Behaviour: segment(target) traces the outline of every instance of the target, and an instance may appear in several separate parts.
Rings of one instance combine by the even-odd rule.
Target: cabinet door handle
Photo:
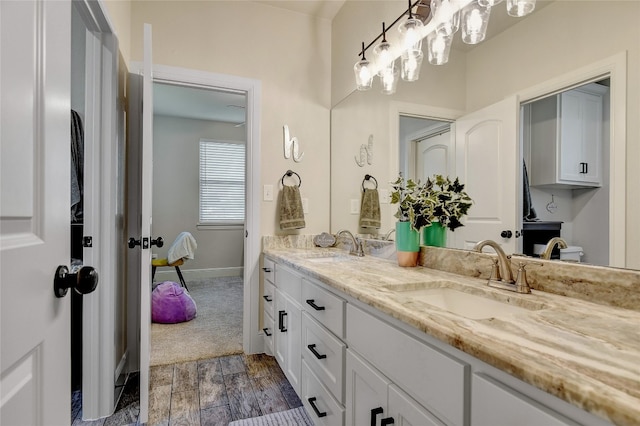
[[[316,397],[312,397],[307,399],[312,408],[315,413],[319,418],[327,416],[327,412],[320,412],[315,403],[317,399]]]
[[[378,407],[371,410],[371,418],[370,425],[372,426],[376,426],[376,419],[378,415],[383,413],[383,409],[382,407]]]
[[[393,417],[389,417],[387,418],[383,418],[381,421],[381,426],[385,426],[387,425],[394,424],[394,419]]]
[[[284,310],[280,310],[282,311],[279,311],[279,323],[278,321],[279,330],[282,332],[286,332],[287,330],[284,325],[284,318],[287,314]]]
[[[269,273],[273,271],[271,269],[267,267],[264,267],[262,268],[264,272]]]
[[[581,162],[580,165],[581,170],[580,173],[583,174],[587,174],[588,172],[588,163],[584,162]]]
[[[315,346],[316,348],[316,344],[311,344],[307,346],[308,348],[314,355],[317,359],[324,359],[328,356],[325,354],[320,354],[316,351]]]
[[[317,311],[321,311],[326,309],[325,308],[324,306],[319,306],[315,304],[315,299],[308,299],[307,298],[306,303],[312,307]]]
[[[263,295],[263,298],[266,300],[264,301],[271,302],[273,300],[269,295]]]
[[[266,336],[268,337],[272,335],[273,334],[268,332],[269,328],[263,328],[263,330]]]

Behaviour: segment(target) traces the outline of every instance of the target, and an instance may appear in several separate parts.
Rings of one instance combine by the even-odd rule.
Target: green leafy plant
[[[394,216],[400,221],[410,221],[412,229],[419,230],[433,222],[438,222],[452,231],[462,226],[461,219],[466,215],[473,202],[464,190],[464,186],[457,177],[453,182],[449,177],[435,174],[432,178],[428,178],[426,183],[422,185],[410,179],[405,180],[402,176],[392,183],[391,204],[398,204],[398,210]]]

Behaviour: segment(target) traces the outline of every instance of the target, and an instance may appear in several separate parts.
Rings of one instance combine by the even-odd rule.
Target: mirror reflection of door
[[[534,255],[549,238],[534,241],[537,236],[526,229],[529,227],[539,227],[545,223],[559,223],[560,228],[557,232],[567,243],[569,250],[562,252],[566,259],[600,265],[609,265],[609,223],[610,173],[609,122],[610,112],[609,91],[610,79],[603,80],[556,93],[521,106],[523,155],[528,174],[531,205],[534,210],[531,220],[523,222],[525,240],[532,239],[530,244],[525,243],[525,254]],[[560,258],[560,250],[555,250],[554,258]]]
[[[453,162],[453,143],[451,139],[450,122],[421,117],[400,116],[400,133],[399,138],[401,142],[400,155],[401,162],[400,169],[403,175],[416,181],[424,182],[435,174],[439,174],[444,176],[453,175],[454,171]]]

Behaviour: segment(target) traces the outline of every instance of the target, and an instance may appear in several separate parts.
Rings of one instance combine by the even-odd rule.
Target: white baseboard
[[[243,267],[228,267],[226,268],[192,269],[181,269],[185,281],[221,277],[243,277]],[[163,270],[157,270],[155,275],[154,282],[172,281],[179,282],[179,279],[174,268],[163,268]]]

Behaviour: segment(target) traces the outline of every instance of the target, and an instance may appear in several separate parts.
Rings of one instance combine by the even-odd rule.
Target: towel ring
[[[362,188],[363,192],[365,189],[364,185],[365,181],[373,180],[375,184],[375,189],[379,188],[378,187],[378,184],[376,178],[368,174],[366,174],[362,182]]]
[[[291,170],[287,170],[287,171],[282,177],[281,182],[283,186],[285,186],[284,182],[284,178],[286,177],[290,177],[293,175],[297,176],[298,180],[299,180],[298,187],[302,186],[301,185],[301,179],[299,175],[295,172]]]

